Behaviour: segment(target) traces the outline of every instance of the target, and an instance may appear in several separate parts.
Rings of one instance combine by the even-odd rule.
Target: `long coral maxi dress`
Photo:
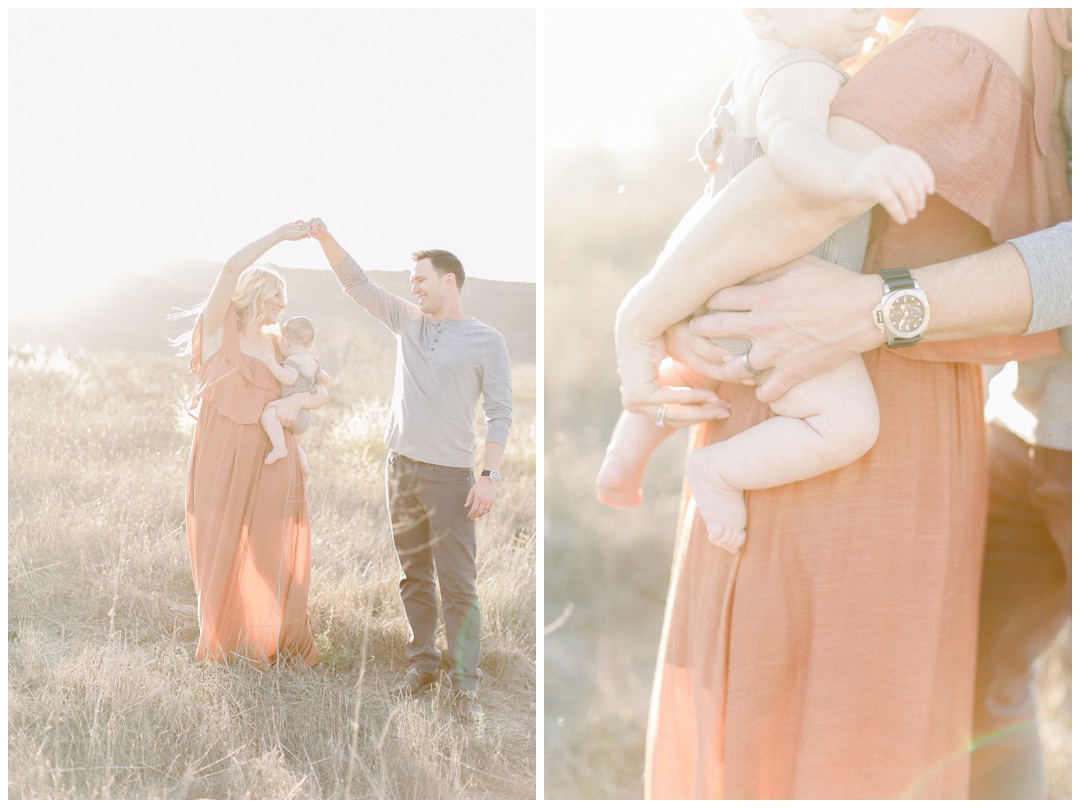
[[[979,583],[988,485],[980,364],[1047,352],[1053,347],[1038,337],[934,343],[893,351],[882,349],[863,355],[880,403],[880,437],[871,452],[849,466],[804,482],[748,493],[747,541],[737,556],[711,545],[689,495],[684,501],[650,720],[645,788],[651,798],[967,798]],[[1037,88],[1034,100],[1006,63],[982,42],[952,28],[929,28],[903,35],[845,85],[832,109],[925,156],[936,174],[938,191],[915,221],[901,228],[876,209],[864,271],[920,266],[977,251],[1070,218],[1061,126],[1052,108],[1053,83],[1062,64],[1045,12],[1031,12]],[[732,418],[697,428],[692,445],[713,443],[770,415],[747,388],[731,387]]]
[[[309,628],[307,606],[311,567],[311,540],[306,492],[294,436],[286,429],[287,457],[267,466],[264,461],[272,446],[258,419],[267,403],[280,397],[280,385],[263,362],[241,352],[235,307],[231,306],[225,318],[222,347],[204,362],[202,354],[202,320],[194,328],[191,368],[197,375],[196,400],[202,399],[190,457],[186,500],[188,541],[198,605],[200,636],[197,659],[224,663],[241,657],[261,666],[276,661],[302,662],[314,667],[320,659]]]

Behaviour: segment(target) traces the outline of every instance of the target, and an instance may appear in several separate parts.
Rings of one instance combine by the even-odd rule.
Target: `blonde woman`
[[[281,463],[264,463],[271,444],[259,421],[264,408],[273,404],[283,425],[292,425],[301,409],[316,409],[329,400],[325,387],[280,399],[281,386],[259,355],[277,348],[264,329],[277,323],[286,304],[285,281],[275,270],[250,265],[278,242],[308,237],[306,226],[299,222],[284,225],[239,251],[223,265],[191,334],[191,368],[198,378],[193,402],[198,420],[190,456],[186,502],[188,542],[198,600],[200,635],[197,658],[206,662],[230,662],[242,657],[260,665],[279,662],[316,666],[319,659],[308,624],[307,601],[310,572],[310,526],[304,483],[298,452],[291,451]],[[294,437],[286,431],[286,445],[291,449]]]

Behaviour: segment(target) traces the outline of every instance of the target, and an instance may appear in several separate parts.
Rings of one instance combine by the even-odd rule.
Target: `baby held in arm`
[[[309,319],[304,317],[293,317],[284,323],[278,343],[279,348],[285,359],[279,364],[273,351],[268,348],[259,356],[282,386],[281,397],[315,391],[316,386],[329,384],[329,376],[311,354],[315,335],[313,325]],[[272,464],[288,455],[283,427],[273,405],[269,405],[263,411],[260,422],[271,441],[272,447],[265,460],[266,465]],[[301,409],[290,431],[294,434],[303,472],[306,477],[310,472],[306,456],[299,442],[300,436],[310,426],[310,411]]]
[[[855,202],[865,212],[878,203],[900,224],[914,219],[934,189],[933,171],[919,155],[896,145],[882,145],[867,151],[852,151],[829,140],[829,106],[849,76],[836,64],[857,54],[876,26],[881,12],[868,9],[749,9],[745,14],[757,38],[741,61],[705,136],[728,180],[760,158],[796,192],[820,200]],[[724,441],[694,450],[687,457],[685,473],[711,541],[733,553],[744,544],[747,515],[743,492],[796,482],[845,466],[868,452],[878,435],[878,402],[862,361],[858,356],[833,371],[796,385],[770,405],[774,416]],[[680,222],[652,271],[633,288],[620,307],[617,326],[617,353],[624,403],[637,411],[624,411],[617,424],[596,482],[599,500],[616,508],[640,504],[642,479],[649,456],[672,433],[680,403],[695,401],[674,388],[715,391],[716,383],[664,356],[663,331],[692,314],[718,289],[745,282],[799,255],[778,256],[770,245],[771,265],[746,267],[755,259],[696,267],[690,278],[665,266],[665,256],[694,230],[700,204]],[[813,253],[860,272],[868,233],[865,219],[847,225]],[[723,239],[745,245],[732,254],[763,256],[769,232],[751,223],[725,230]],[[761,372],[748,361],[749,344],[724,345],[757,381]],[[717,163],[703,158],[711,172]]]

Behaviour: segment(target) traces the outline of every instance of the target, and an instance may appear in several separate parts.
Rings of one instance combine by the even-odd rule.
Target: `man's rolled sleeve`
[[[1010,240],[1025,262],[1030,278],[1033,298],[1031,319],[1026,333],[1037,333],[1062,327],[1071,324],[1071,293],[1072,271],[1071,246],[1071,221],[1061,223],[1051,228]]]

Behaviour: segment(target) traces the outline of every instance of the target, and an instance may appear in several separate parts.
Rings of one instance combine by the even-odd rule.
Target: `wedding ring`
[[[740,360],[743,366],[754,380],[756,384],[760,384],[760,379],[763,371],[757,369],[749,362],[748,353],[741,355]]]
[[[662,428],[665,427],[666,403],[663,403],[659,405],[656,421],[656,425]]]

